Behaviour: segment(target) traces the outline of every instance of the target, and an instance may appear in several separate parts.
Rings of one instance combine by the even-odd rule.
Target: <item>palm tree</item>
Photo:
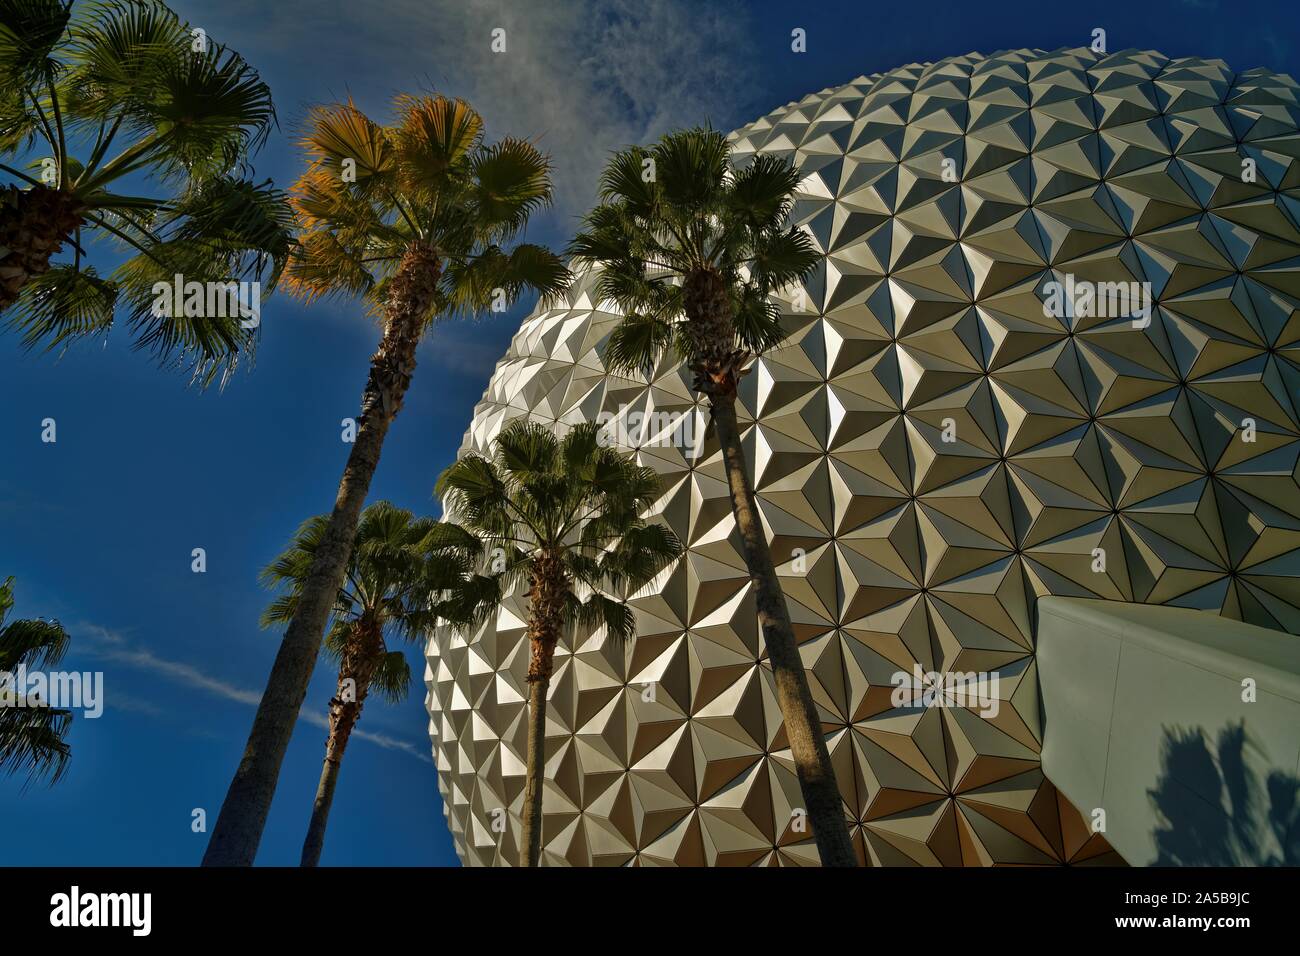
[[[61,779],[69,764],[70,748],[64,739],[72,719],[70,711],[27,702],[23,705],[7,706],[0,702],[0,766],[7,774],[24,773],[28,783],[47,776],[51,785]],[[20,666],[33,669],[47,668],[57,664],[67,650],[69,635],[57,621],[16,620],[6,624],[5,619],[13,604],[13,577],[8,577],[0,586],[0,685],[12,678]]]
[[[0,170],[15,181],[0,187],[0,307],[5,326],[21,333],[25,345],[52,348],[110,330],[120,306],[137,347],[151,350],[160,362],[185,366],[203,384],[226,378],[255,345],[258,326],[236,310],[198,316],[158,303],[157,283],[258,281],[273,286],[289,252],[291,212],[281,192],[245,177],[247,159],[262,145],[276,120],[271,94],[254,69],[237,54],[191,28],[158,0],[113,0],[75,5],[69,0],[0,0]],[[90,238],[107,238],[130,255],[107,276],[83,261]],[[65,244],[72,247],[71,262],[51,262]]]
[[[776,691],[808,815],[823,866],[858,865],[833,770],[746,465],[735,406],[738,382],[750,360],[784,341],[785,333],[770,293],[805,279],[820,258],[806,233],[788,226],[788,215],[800,176],[790,163],[768,155],[757,155],[744,169],[733,169],[725,136],[707,128],[696,128],[668,134],[650,148],[633,147],[613,155],[602,176],[600,200],[569,247],[577,266],[601,266],[598,291],[626,313],[609,338],[605,360],[612,372],[648,371],[665,352],[681,357],[694,376],[693,389],[707,398],[721,448],[735,517],[755,592],[757,611],[775,678]]]
[[[542,847],[542,799],[547,695],[556,644],[570,629],[604,627],[609,640],[621,645],[635,634],[635,616],[625,600],[681,553],[681,543],[664,525],[648,523],[640,516],[659,496],[660,482],[654,470],[636,465],[634,457],[604,446],[596,424],[580,424],[561,439],[543,425],[516,420],[497,436],[491,458],[475,455],[463,457],[444,472],[436,485],[450,519],[476,538],[489,560],[488,568],[461,587],[462,605],[453,615],[458,619],[484,619],[521,583],[528,582],[529,704],[526,783],[522,813],[521,866],[538,866]]]
[[[387,648],[386,635],[415,641],[434,625],[434,595],[453,587],[473,569],[470,553],[443,546],[447,527],[429,518],[418,518],[384,500],[368,505],[361,514],[344,582],[333,608],[333,622],[323,643],[328,656],[338,664],[337,692],[329,704],[329,730],[323,767],[300,865],[317,866],[321,855],[327,823],[344,753],[371,689],[393,704],[405,699],[412,679],[404,652]],[[275,599],[262,616],[263,627],[291,622],[318,548],[327,531],[328,516],[311,517],[299,529],[290,547],[262,572],[262,580],[269,588],[288,586],[287,592]]]
[[[309,301],[321,297],[363,298],[383,319],[382,339],[372,358],[356,433],[330,518],[316,550],[261,701],[243,758],[230,787],[204,857],[204,865],[250,865],[255,857],[280,768],[321,644],[323,631],[344,579],[358,520],[390,426],[401,407],[415,367],[417,345],[434,320],[502,309],[528,290],[551,296],[567,287],[570,276],[557,255],[533,244],[515,243],[533,212],[551,201],[549,161],[530,142],[509,138],[487,145],[481,117],[464,102],[439,96],[400,96],[394,126],[380,126],[349,102],[313,108],[303,140],[311,164],[291,191],[301,233],[285,272],[288,288]]]

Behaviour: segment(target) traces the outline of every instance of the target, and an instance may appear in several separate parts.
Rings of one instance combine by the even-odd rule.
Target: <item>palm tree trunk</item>
[[[337,692],[330,702],[328,735],[325,756],[308,830],[301,855],[300,867],[317,867],[321,856],[329,815],[343,757],[353,730],[361,715],[371,682],[385,651],[381,630],[372,624],[357,624],[344,651],[339,670]]]
[[[441,270],[436,251],[420,243],[410,244],[391,283],[384,334],[371,363],[357,431],[326,531],[317,549],[294,616],[284,636],[250,732],[245,752],[227,793],[203,859],[205,867],[253,864],[278,780],[278,774],[311,679],[325,627],[343,581],[358,522],[390,426],[399,411],[413,374],[424,318],[432,304]]]
[[[25,191],[11,184],[0,195],[0,313],[11,306],[29,281],[49,271],[50,259],[73,234],[82,221],[83,206],[62,191],[39,185]]]
[[[522,814],[521,866],[534,867],[540,864],[542,840],[542,807],[546,718],[548,679],[540,679],[529,684],[529,708],[527,769],[526,784]]]
[[[853,867],[858,865],[819,717],[812,696],[792,628],[787,606],[760,518],[746,464],[737,421],[734,393],[711,394],[711,409],[722,450],[735,517],[741,533],[746,560],[755,589],[757,612],[773,671],[777,695],[808,816],[823,866]]]
[[[528,634],[530,640],[528,749],[520,853],[520,866],[535,867],[540,865],[544,818],[542,809],[545,762],[545,722],[549,682],[553,669],[554,651],[560,635],[563,602],[568,585],[562,558],[553,552],[541,551],[532,561]]]
[[[330,728],[325,757],[307,834],[303,846],[300,863],[302,867],[317,867],[322,853],[328,819],[344,753],[359,714],[359,708],[351,707],[346,709],[336,708],[338,701],[336,697],[331,703]]]

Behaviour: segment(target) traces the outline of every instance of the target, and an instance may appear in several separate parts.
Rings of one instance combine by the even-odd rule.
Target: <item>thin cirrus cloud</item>
[[[196,25],[205,25],[261,68],[273,87],[290,131],[299,123],[306,103],[355,97],[360,106],[383,118],[393,94],[432,89],[469,100],[485,117],[489,138],[511,135],[531,139],[552,157],[556,190],[553,226],[563,238],[595,198],[600,173],[612,149],[648,141],[675,127],[728,119],[743,105],[756,60],[750,14],[741,0],[694,3],[687,0],[570,0],[545,4],[512,0],[391,0],[380,6],[337,0],[321,0],[307,19],[288,5],[268,5],[262,0],[235,0],[216,11],[189,0],[174,5]],[[504,30],[504,52],[492,52],[495,30]],[[240,25],[258,22],[251,33]]]
[[[562,220],[582,213],[595,198],[599,176],[612,150],[653,139],[672,128],[727,115],[736,108],[735,95],[747,89],[747,14],[738,3],[645,3],[640,0],[583,0],[567,3],[523,5],[496,0],[475,0],[430,4],[408,0],[397,8],[437,18],[448,25],[445,36],[461,42],[445,44],[443,72],[450,78],[464,77],[468,86],[465,95],[481,109],[495,129],[535,138],[551,154],[555,168],[556,206]],[[491,29],[504,29],[505,53],[491,53]]]
[[[203,691],[213,696],[249,706],[258,706],[261,696],[258,692],[242,688],[206,674],[189,664],[160,657],[150,650],[132,644],[121,635],[99,625],[80,624],[75,629],[82,652],[103,660],[155,674],[178,684]],[[400,751],[425,762],[432,762],[431,754],[411,742],[386,735],[358,729],[353,731],[353,736],[387,749]],[[304,708],[299,714],[300,718],[315,726],[328,729],[328,720],[323,714]],[[158,715],[163,712],[138,698],[130,698],[125,709]]]

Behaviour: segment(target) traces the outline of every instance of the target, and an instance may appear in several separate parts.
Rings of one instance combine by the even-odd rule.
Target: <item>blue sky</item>
[[[277,295],[264,302],[258,362],[221,392],[187,389],[184,377],[157,369],[119,333],[58,355],[24,353],[14,335],[0,335],[0,577],[15,575],[18,616],[59,617],[75,638],[65,668],[105,672],[106,707],[101,719],[74,721],[72,771],[57,787],[22,790],[18,780],[0,778],[0,865],[193,865],[200,859],[207,837],[190,830],[195,807],[215,819],[275,653],[278,634],[257,629],[267,597],[255,578],[304,518],[330,507],[348,448],[340,440],[340,419],[354,415],[378,331],[349,304],[302,306]],[[287,185],[301,168],[292,135],[306,104],[347,96],[379,118],[393,93],[431,87],[470,99],[486,115],[490,133],[535,136],[557,163],[557,208],[533,219],[529,239],[562,246],[591,197],[593,178],[610,149],[704,120],[729,130],[809,92],[918,60],[1010,48],[1081,46],[1102,26],[1112,50],[1134,47],[1223,59],[1238,70],[1262,66],[1300,77],[1300,23],[1292,4],[1203,0],[1074,4],[938,2],[883,4],[598,0],[405,0],[366,4],[333,0],[176,0],[177,11],[257,66],[275,94],[282,127],[256,160],[257,175]],[[322,862],[327,865],[455,864],[435,779],[420,684],[403,706],[370,703],[345,760]],[[432,482],[454,455],[472,411],[524,310],[477,323],[440,327],[423,347],[411,394],[388,439],[371,496],[433,514]],[[306,703],[315,721],[300,720],[282,775],[258,863],[296,865],[323,756],[323,717],[335,675],[319,666]],[[191,549],[207,550],[207,574],[191,573]],[[489,52],[491,30],[506,29],[507,53]],[[57,420],[57,444],[39,441],[44,418]],[[791,53],[791,30],[806,30],[807,53]],[[413,671],[424,673],[418,649],[410,648]]]

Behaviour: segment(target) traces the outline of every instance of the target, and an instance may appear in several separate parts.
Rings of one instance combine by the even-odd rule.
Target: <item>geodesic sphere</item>
[[[1052,594],[1191,607],[1293,632],[1300,630],[1297,358],[1300,339],[1300,147],[1296,83],[1261,69],[1236,74],[1219,60],[1170,59],[1156,52],[1014,51],[903,67],[804,97],[731,134],[738,166],[760,152],[790,158],[804,173],[793,215],[825,255],[809,282],[780,295],[789,342],[755,362],[740,389],[746,453],[856,841],[871,863],[940,865],[1116,861],[1038,770],[1041,733],[1034,655],[1034,600]],[[525,415],[561,426],[611,416],[665,483],[658,510],[690,551],[635,600],[640,635],[623,650],[585,634],[559,648],[548,713],[544,835],[546,864],[726,865],[816,863],[816,851],[795,810],[800,802],[715,439],[681,367],[666,361],[646,382],[606,375],[601,356],[617,310],[595,299],[589,274],[559,304],[526,318],[476,410],[464,447],[483,451],[506,420]],[[426,683],[440,787],[459,854],[467,864],[515,864],[525,768],[527,651],[521,599],[473,635],[441,632],[429,641]],[[895,706],[898,674],[995,674],[997,706]]]

